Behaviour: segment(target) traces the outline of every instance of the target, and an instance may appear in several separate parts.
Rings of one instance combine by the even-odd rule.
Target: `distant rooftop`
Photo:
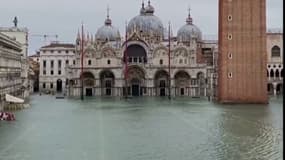
[[[28,29],[26,28],[12,27],[0,27],[0,31],[3,31],[8,32],[6,31],[13,32],[17,32],[15,31],[20,32],[28,32]]]
[[[50,44],[42,47],[40,48],[75,48],[75,45],[74,44],[66,43],[54,43],[54,42]]]

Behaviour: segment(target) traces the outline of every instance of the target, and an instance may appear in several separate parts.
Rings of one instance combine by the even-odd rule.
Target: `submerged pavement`
[[[250,159],[273,160],[282,159],[283,133],[282,129],[283,123],[283,114],[282,98],[272,98],[269,105],[222,105],[209,102],[205,99],[176,98],[170,101],[166,98],[154,97],[141,98],[142,97],[125,100],[118,98],[90,98],[83,101],[76,99],[55,99],[55,97],[45,95],[41,96],[35,95],[30,98],[31,108],[15,112],[16,122],[0,122],[0,160],[107,160],[204,160],[208,159],[225,160],[245,160]]]

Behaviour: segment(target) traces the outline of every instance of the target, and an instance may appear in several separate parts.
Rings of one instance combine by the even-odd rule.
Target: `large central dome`
[[[130,34],[134,32],[135,31],[145,34],[151,35],[159,37],[163,37],[163,32],[164,30],[163,25],[161,21],[158,17],[154,15],[154,8],[155,7],[151,6],[150,1],[148,2],[148,6],[144,7],[144,2],[140,11],[140,15],[137,16],[131,19],[129,23],[127,28],[127,32]]]

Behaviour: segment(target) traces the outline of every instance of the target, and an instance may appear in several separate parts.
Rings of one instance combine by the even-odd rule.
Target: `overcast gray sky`
[[[110,16],[113,22],[113,25],[119,28],[122,37],[124,36],[125,28],[125,22],[139,14],[142,0],[105,0],[107,1],[99,0],[1,0],[0,11],[0,27],[8,27],[13,25],[12,21],[14,16],[18,16],[18,27],[27,27],[30,34],[51,34],[49,35],[59,34],[59,41],[74,43],[78,29],[83,21],[86,29],[91,33],[95,34],[98,28],[102,26],[106,17],[107,4],[110,6]],[[218,29],[218,0],[151,0],[151,4],[155,7],[155,15],[159,17],[166,28],[169,21],[171,21],[173,32],[176,35],[178,28],[185,24],[185,19],[188,13],[187,8],[191,6],[191,13],[194,22],[201,30],[204,35],[217,35]],[[282,28],[283,20],[282,11],[283,13],[283,0],[267,0],[267,28]],[[29,39],[29,55],[34,54],[37,49],[44,45],[44,38],[30,36]],[[47,40],[55,40],[53,37]]]

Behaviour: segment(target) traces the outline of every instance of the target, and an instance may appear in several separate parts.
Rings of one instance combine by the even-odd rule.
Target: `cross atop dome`
[[[142,7],[140,11],[140,14],[143,15],[145,14],[145,11],[144,0],[142,0]]]
[[[191,12],[190,14],[191,10],[191,9],[189,6],[188,11],[188,17],[186,19],[186,23],[190,25],[194,24],[193,23],[193,20],[191,16]]]
[[[111,25],[112,23],[112,21],[111,21],[109,13],[110,11],[109,5],[107,5],[107,19],[105,21],[105,25]]]

